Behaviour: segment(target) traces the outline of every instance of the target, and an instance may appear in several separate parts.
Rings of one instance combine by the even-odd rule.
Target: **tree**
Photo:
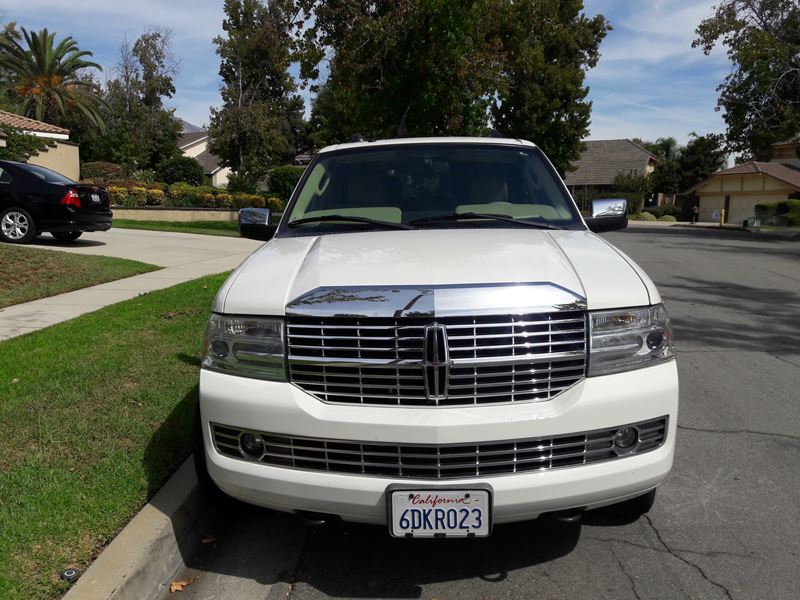
[[[222,26],[225,34],[214,39],[221,62],[220,66],[222,107],[212,109],[209,131],[209,150],[221,158],[222,162],[252,183],[265,177],[270,167],[292,158],[296,153],[298,135],[302,125],[303,101],[296,93],[296,85],[288,70],[293,58],[291,31],[295,28],[296,7],[292,0],[273,0],[265,4],[258,0],[225,0],[224,8],[226,16]]]
[[[678,161],[678,191],[683,192],[698,183],[705,180],[713,173],[723,168],[726,163],[726,153],[723,147],[723,136],[716,134],[710,134],[701,136],[691,132],[691,138],[685,147],[681,149]]]
[[[582,0],[521,0],[507,5],[502,25],[505,58],[504,79],[491,109],[496,129],[505,136],[532,140],[543,148],[562,176],[579,156],[584,147],[582,140],[588,135],[592,103],[586,99],[589,90],[584,84],[585,72],[596,65],[599,58],[599,46],[611,27],[601,14],[589,19],[584,13]]]
[[[6,135],[6,147],[0,147],[0,159],[15,161],[20,162],[25,162],[31,156],[44,149],[47,145],[47,140],[43,138],[27,134],[20,130],[6,125],[0,125],[0,131]]]
[[[11,35],[0,35],[0,67],[10,73],[15,95],[20,99],[20,112],[36,119],[53,123],[71,108],[77,109],[96,129],[105,130],[105,123],[101,114],[102,101],[88,90],[84,80],[80,75],[82,70],[91,69],[103,70],[99,64],[85,59],[92,56],[91,52],[79,49],[76,41],[68,36],[55,45],[55,33],[51,33],[46,29],[36,32],[29,32],[22,27],[22,41]]]
[[[800,131],[800,4],[795,0],[724,0],[715,6],[713,15],[702,21],[696,30],[697,39],[692,44],[709,54],[718,43],[724,45],[733,68],[718,88],[719,94],[717,108],[724,111],[723,117],[727,125],[726,146],[729,151],[742,153],[758,159],[769,159],[771,143],[794,136]]]
[[[313,15],[313,22],[297,35],[302,78],[307,81],[318,78],[321,62],[329,62],[329,78],[318,88],[311,117],[310,136],[316,145],[346,141],[358,133],[370,138],[435,135],[482,135],[491,124],[504,135],[531,139],[542,145],[562,172],[580,155],[581,139],[587,135],[591,103],[586,100],[585,71],[597,64],[599,45],[609,28],[603,16],[585,17],[582,0],[425,0],[339,1],[301,0],[304,16]]]
[[[0,109],[9,110],[14,109],[13,87],[12,83],[15,75],[0,63]],[[17,27],[16,21],[3,24],[0,28],[0,36],[8,38],[9,41],[20,40],[22,37]],[[0,43],[1,48],[3,43]]]
[[[498,13],[504,3],[493,0],[406,0],[365,3],[360,0],[345,0],[338,2],[316,2],[314,9],[315,23],[306,39],[303,57],[303,74],[310,77],[318,75],[318,62],[329,48],[333,49],[329,76],[314,105],[312,125],[315,136],[326,143],[345,141],[357,133],[373,138],[431,135],[479,135],[487,129],[487,111],[491,91],[501,83],[500,33],[496,25]]]
[[[650,191],[657,193],[674,194],[680,192],[680,170],[679,161],[680,148],[677,141],[673,136],[664,138],[659,138],[654,142],[644,141],[636,139],[634,141],[646,149],[658,159],[655,169],[649,178]]]
[[[131,44],[127,39],[123,42],[120,49],[120,59],[114,69],[114,77],[107,82],[104,94],[106,107],[105,117],[111,128],[107,136],[94,136],[82,129],[78,123],[76,141],[82,142],[82,157],[87,160],[103,160],[123,165],[128,171],[136,168],[153,169],[164,160],[178,155],[177,142],[180,132],[180,124],[174,116],[174,111],[164,108],[164,100],[171,97],[175,90],[172,80],[179,68],[170,51],[172,32],[165,28],[150,28]]]

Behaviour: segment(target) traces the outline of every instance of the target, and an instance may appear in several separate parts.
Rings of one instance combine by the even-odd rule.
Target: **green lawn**
[[[0,271],[4,283],[0,287],[0,308],[66,292],[155,270],[160,267],[135,261],[103,256],[84,255],[67,252],[20,247],[8,244],[0,244]]]
[[[4,600],[30,600],[58,598],[69,587],[58,579],[59,570],[72,565],[83,571],[100,548],[107,544],[190,453],[191,425],[196,403],[199,362],[203,330],[215,294],[226,275],[215,275],[142,296],[34,333],[0,343],[0,565],[0,597]]]
[[[120,228],[178,232],[193,233],[209,235],[234,236],[239,237],[237,222],[213,221],[176,222],[166,221],[143,221],[120,219],[113,219],[113,227]]]

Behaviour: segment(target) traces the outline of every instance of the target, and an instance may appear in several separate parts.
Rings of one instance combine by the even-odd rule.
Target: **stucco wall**
[[[29,158],[28,163],[49,168],[77,182],[80,178],[79,146],[76,144],[54,141],[54,146],[50,146],[36,155]]]
[[[700,199],[699,221],[713,221],[713,211],[725,208],[725,196],[729,196],[729,211],[726,215],[726,223],[741,224],[744,219],[754,218],[755,205],[759,203],[772,203],[787,199],[793,191],[788,185],[772,177],[755,173],[753,174],[717,176],[695,191]]]
[[[113,208],[113,214],[114,218],[144,221],[178,221],[182,222],[195,221],[223,221],[234,222],[238,220],[238,210],[204,210],[200,209],[188,210],[153,209],[137,209]]]
[[[227,167],[223,167],[212,176],[212,185],[215,187],[226,187],[228,183],[229,177],[231,173],[231,169]]]

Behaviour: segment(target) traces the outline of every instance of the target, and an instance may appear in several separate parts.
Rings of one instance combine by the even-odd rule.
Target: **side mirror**
[[[596,199],[592,201],[592,217],[585,219],[586,223],[590,230],[596,233],[627,228],[628,223],[627,214],[627,200],[620,198],[612,198],[610,199]]]
[[[239,216],[238,220],[240,235],[246,238],[264,241],[270,240],[274,235],[278,226],[270,223],[271,213],[269,209],[263,208],[244,208],[239,211]]]

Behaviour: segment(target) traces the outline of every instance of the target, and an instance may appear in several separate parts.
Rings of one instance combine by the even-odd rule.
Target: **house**
[[[642,175],[650,175],[655,168],[658,159],[646,149],[627,139],[613,139],[611,140],[594,140],[584,142],[586,146],[579,159],[571,166],[575,169],[566,173],[565,182],[575,200],[587,201],[598,194],[615,192],[614,180],[619,173]]]
[[[211,184],[215,187],[225,187],[232,172],[230,168],[222,166],[219,158],[209,152],[207,147],[209,139],[208,130],[200,129],[182,121],[183,130],[178,141],[178,147],[184,156],[195,158],[203,168],[204,172],[211,180]]]
[[[749,161],[715,173],[705,180],[685,191],[684,195],[695,195],[699,200],[699,221],[717,221],[720,209],[725,209],[725,222],[737,224],[754,217],[756,203],[772,203],[789,199],[800,199],[800,159],[798,155],[800,136],[773,144],[771,160],[767,162],[761,161]]]
[[[43,138],[47,141],[47,146],[27,160],[28,163],[49,168],[76,181],[80,178],[79,145],[69,141],[69,130],[40,121],[2,110],[0,110],[0,124],[15,128],[27,134]],[[4,135],[0,146],[5,147],[8,141]]]

